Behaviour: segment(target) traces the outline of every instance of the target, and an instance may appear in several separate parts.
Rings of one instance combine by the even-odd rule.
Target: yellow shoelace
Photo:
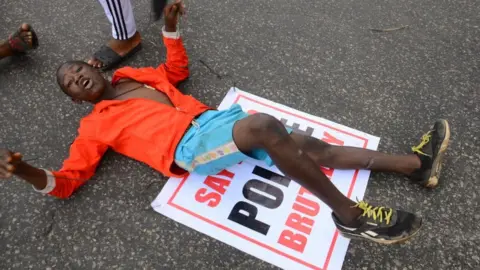
[[[391,208],[387,210],[387,208],[383,207],[374,207],[363,201],[359,201],[355,206],[352,207],[357,207],[363,210],[364,211],[362,215],[362,216],[366,216],[373,219],[373,220],[377,221],[377,218],[381,223],[384,219],[387,225],[390,223],[392,214],[393,214],[393,210]],[[383,216],[385,213],[385,217]]]
[[[431,137],[431,131],[430,131],[422,136],[422,140],[419,145],[412,147],[412,151],[416,153],[418,153],[427,156],[431,156],[421,151],[424,146],[430,141]]]

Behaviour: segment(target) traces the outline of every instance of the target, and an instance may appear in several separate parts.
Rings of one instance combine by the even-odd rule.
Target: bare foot
[[[19,48],[14,47],[7,41],[1,44],[0,45],[0,59],[4,57],[11,56],[19,52],[23,52],[29,48],[33,48],[33,35],[31,31],[31,28],[28,24],[24,23],[21,26],[19,36],[18,38],[22,40],[26,43],[28,48],[26,49],[20,45]]]
[[[118,54],[123,57],[124,56],[137,46],[137,45],[141,43],[141,36],[139,32],[137,31],[134,36],[127,40],[120,40],[112,39],[108,42],[107,46],[109,47]],[[89,64],[96,68],[101,68],[103,67],[103,63],[99,60],[93,57],[92,57],[88,60],[88,64]]]
[[[33,37],[31,30],[30,32],[30,27],[28,24],[24,23],[21,26],[21,31],[20,35],[25,42],[28,43],[28,44],[31,48],[33,44],[32,45],[33,40],[32,35]]]

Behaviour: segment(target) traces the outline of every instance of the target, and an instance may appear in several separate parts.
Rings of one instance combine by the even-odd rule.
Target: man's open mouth
[[[90,90],[93,85],[93,83],[91,79],[86,78],[82,78],[82,79],[81,83],[85,90]]]

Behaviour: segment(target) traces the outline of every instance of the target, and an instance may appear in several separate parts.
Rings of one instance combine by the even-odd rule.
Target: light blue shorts
[[[238,104],[234,104],[228,110],[220,111],[207,111],[200,115],[192,124],[185,134],[177,147],[175,154],[175,163],[184,170],[204,175],[213,175],[250,157],[256,159],[265,161],[270,167],[274,163],[265,150],[259,149],[254,150],[247,155],[243,153],[238,149],[233,140],[233,126],[237,121],[249,116]]]

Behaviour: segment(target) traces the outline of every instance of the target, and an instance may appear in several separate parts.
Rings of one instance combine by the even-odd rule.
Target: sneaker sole
[[[430,188],[435,188],[438,184],[442,166],[442,162],[446,149],[448,148],[450,136],[450,130],[448,122],[445,120],[440,120],[444,123],[445,127],[445,136],[442,142],[438,153],[432,165],[432,169],[429,177],[428,180],[424,182],[424,186]]]
[[[369,236],[365,234],[364,236],[359,236],[356,234],[352,234],[345,232],[343,232],[339,231],[340,234],[346,238],[350,239],[363,240],[369,240],[377,243],[386,245],[399,244],[405,243],[407,241],[418,233],[423,225],[423,224],[419,227],[418,227],[416,231],[409,235],[405,237],[397,239],[377,239]]]

